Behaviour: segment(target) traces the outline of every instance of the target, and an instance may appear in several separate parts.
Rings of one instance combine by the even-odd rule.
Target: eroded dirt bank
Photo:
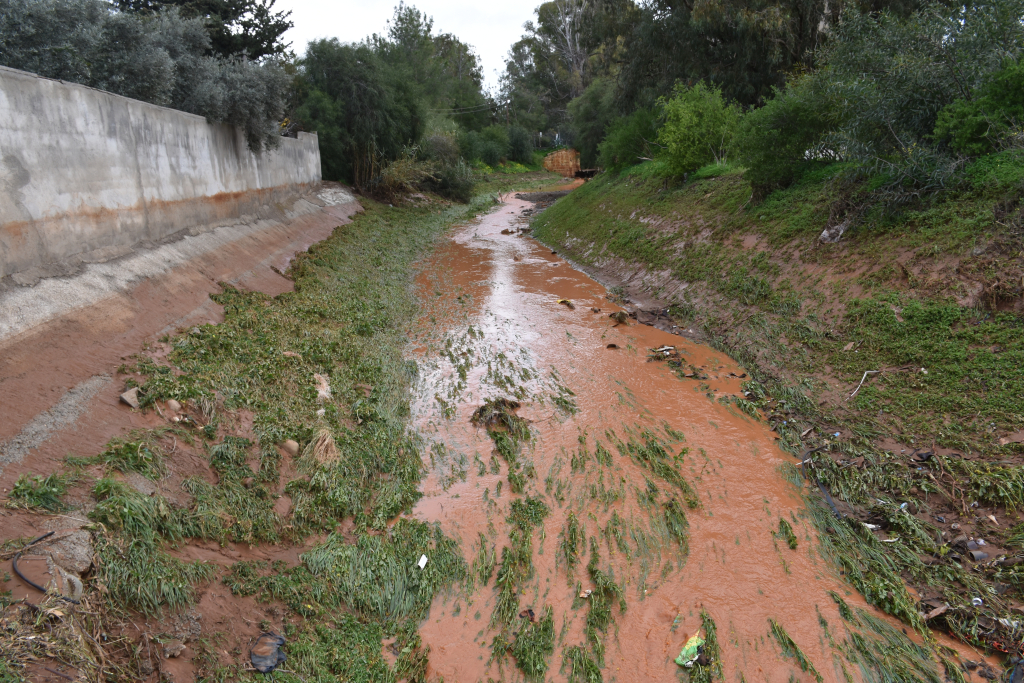
[[[745,370],[724,355],[657,328],[608,317],[623,309],[608,299],[605,289],[518,229],[528,226],[519,214],[532,206],[512,199],[499,210],[458,231],[430,260],[417,284],[426,309],[418,325],[416,357],[424,369],[414,405],[415,424],[428,442],[430,474],[414,514],[459,537],[478,581],[472,593],[437,601],[421,635],[432,648],[431,670],[449,680],[467,681],[518,675],[513,666],[536,676],[540,623],[550,611],[554,652],[546,679],[584,678],[580,652],[602,666],[605,681],[664,680],[681,670],[673,661],[690,634],[716,629],[719,652],[703,675],[724,675],[724,680],[844,680],[874,677],[868,653],[858,653],[847,642],[850,632],[868,633],[868,643],[905,640],[899,625],[853,593],[821,553],[799,492],[795,459],[778,448],[774,432],[736,407]],[[473,425],[474,412],[496,398],[522,402],[515,413],[529,422],[529,435],[515,438],[515,427]],[[523,548],[523,502],[535,506],[539,520],[526,531],[530,566],[516,570],[515,551]],[[920,679],[943,677],[943,663],[919,656],[905,658]],[[860,621],[844,619],[838,597],[860,612]],[[689,528],[681,533],[672,526],[684,511]],[[897,666],[876,652],[875,668]],[[960,647],[965,659],[981,657]],[[784,528],[793,528],[792,546]]]
[[[303,211],[277,210],[249,225],[222,228],[134,254],[126,259],[93,266],[76,276],[41,281],[36,287],[0,293],[6,312],[0,344],[0,392],[5,418],[0,424],[0,489],[8,490],[21,473],[51,473],[66,455],[100,452],[110,438],[132,428],[152,427],[164,421],[157,415],[132,413],[117,397],[124,391],[123,382],[113,380],[119,366],[145,347],[155,345],[157,338],[181,328],[222,321],[222,307],[209,298],[222,289],[221,283],[274,296],[292,289],[292,282],[282,275],[294,255],[325,239],[360,208],[352,194],[331,184],[316,195],[300,201]]]

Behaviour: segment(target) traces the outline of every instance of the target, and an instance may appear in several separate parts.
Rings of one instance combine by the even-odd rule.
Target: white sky
[[[434,19],[434,33],[452,33],[462,41],[472,46],[482,62],[485,87],[494,88],[497,84],[497,72],[503,70],[505,57],[511,45],[521,37],[523,23],[534,18],[534,10],[544,0],[407,0],[407,2]],[[301,56],[307,43],[314,39],[335,37],[344,42],[356,42],[373,33],[382,33],[399,0],[344,0],[340,2],[327,0],[276,0],[274,10],[291,10],[294,26],[285,36],[285,40],[292,43],[291,49]]]

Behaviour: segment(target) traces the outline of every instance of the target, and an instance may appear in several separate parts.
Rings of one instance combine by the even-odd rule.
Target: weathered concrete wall
[[[282,138],[279,148],[256,156],[247,149],[242,133],[228,125],[208,123],[204,118],[91,89],[0,67],[0,279],[11,274],[19,284],[31,284],[41,275],[60,274],[60,267],[109,259],[127,252],[138,243],[159,241],[186,228],[232,222],[318,184],[322,178],[316,134],[300,133],[298,139]]]

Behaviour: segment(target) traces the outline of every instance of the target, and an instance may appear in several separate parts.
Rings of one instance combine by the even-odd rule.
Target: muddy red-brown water
[[[480,220],[456,230],[424,265],[417,286],[425,309],[415,331],[414,353],[421,375],[413,407],[415,426],[427,442],[429,475],[414,514],[461,539],[467,561],[473,562],[482,536],[498,557],[509,542],[509,492],[508,472],[485,429],[472,426],[470,416],[487,398],[520,398],[533,438],[521,455],[537,472],[527,479],[523,494],[541,498],[552,511],[532,535],[534,575],[519,592],[519,608],[541,615],[548,606],[554,610],[555,648],[545,680],[564,680],[562,649],[579,644],[593,650],[583,631],[588,605],[576,592],[594,587],[586,568],[590,537],[597,538],[601,567],[622,587],[627,609],[612,608],[613,622],[604,636],[604,681],[641,681],[674,679],[682,669],[673,661],[689,636],[700,630],[702,609],[716,622],[725,681],[813,680],[771,635],[769,619],[781,625],[826,681],[860,679],[861,671],[837,654],[821,624],[824,619],[838,641],[847,635],[831,590],[839,593],[854,607],[884,617],[850,589],[818,553],[815,533],[796,485],[781,473],[796,460],[779,449],[768,426],[740,412],[727,398],[740,394],[744,370],[723,354],[652,326],[615,324],[608,313],[623,310],[608,299],[606,289],[517,228],[527,226],[519,214],[531,204],[514,198]],[[522,680],[512,657],[492,657],[492,618],[498,593],[494,576],[467,595],[439,596],[420,632],[431,649],[431,673],[450,681]],[[614,446],[646,430],[659,438],[699,497],[699,507],[687,510],[689,525],[688,554],[669,535],[655,512],[674,490]],[[570,511],[581,522],[587,541],[572,572],[558,550]],[[650,350],[673,346],[698,377],[682,378],[664,362],[649,360]],[[800,543],[794,551],[777,535],[780,517],[790,522]],[[652,506],[640,502],[649,480],[659,488],[659,503]],[[593,456],[600,442],[612,456],[602,464]],[[957,645],[962,655],[980,660],[979,655]],[[581,468],[581,449],[590,454]]]

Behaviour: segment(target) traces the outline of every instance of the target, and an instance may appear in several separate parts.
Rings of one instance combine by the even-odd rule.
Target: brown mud
[[[547,680],[566,680],[560,668],[562,648],[588,644],[583,631],[588,605],[576,592],[594,587],[586,571],[590,536],[598,540],[601,568],[623,587],[627,610],[612,606],[613,623],[605,637],[605,681],[665,680],[682,670],[673,662],[687,638],[700,628],[703,609],[716,621],[725,680],[811,680],[792,657],[785,657],[771,634],[769,620],[780,623],[826,681],[843,681],[846,675],[820,623],[823,617],[838,639],[844,623],[829,591],[899,629],[904,627],[863,601],[821,555],[799,488],[783,474],[796,460],[778,448],[768,425],[740,412],[728,397],[740,395],[744,369],[723,354],[672,333],[636,323],[617,324],[608,314],[623,310],[609,299],[603,287],[519,230],[531,203],[511,198],[496,211],[459,230],[425,262],[417,282],[424,310],[415,333],[414,353],[422,374],[413,405],[414,425],[427,441],[429,474],[414,513],[420,519],[439,522],[446,533],[460,538],[468,561],[472,564],[482,538],[495,549],[498,564],[509,537],[510,492],[507,471],[485,429],[472,426],[470,417],[485,399],[504,397],[522,400],[518,415],[529,420],[533,439],[521,456],[536,469],[523,494],[541,498],[552,511],[532,536],[534,575],[519,594],[519,608],[541,615],[548,606],[554,609],[555,650]],[[431,674],[462,682],[521,677],[511,657],[491,656],[496,588],[493,577],[470,595],[438,597],[420,634],[431,649]],[[673,490],[613,445],[646,432],[664,442],[699,498],[699,507],[688,510],[689,554],[669,537],[640,496],[648,479],[655,481],[665,502]],[[583,524],[585,539],[576,568],[569,572],[558,547],[570,512]],[[649,356],[650,350],[670,346],[682,357],[686,378]],[[792,524],[799,546],[792,551],[778,532],[780,517]],[[981,660],[981,654],[941,636],[938,642],[959,652],[962,659]],[[604,465],[593,456],[599,441],[612,456]],[[572,465],[583,450],[589,455],[582,469]]]
[[[124,384],[114,377],[120,364],[144,348],[155,345],[161,335],[194,325],[222,321],[221,307],[210,299],[210,295],[222,291],[221,283],[273,296],[292,289],[291,281],[282,276],[293,255],[328,237],[339,224],[345,224],[359,208],[356,202],[332,206],[258,233],[139,284],[135,288],[32,329],[12,339],[0,341],[0,401],[5,413],[0,425],[0,453],[34,418],[54,408],[68,392],[95,377],[100,385],[77,418],[56,426],[43,442],[9,465],[0,460],[0,490],[7,491],[22,472],[47,474],[57,469],[66,455],[92,455],[101,451],[110,439],[131,430],[165,423],[157,414],[132,411],[118,400]]]
[[[94,504],[88,486],[104,474],[102,465],[87,467],[65,498],[74,511],[60,514],[2,508],[5,497],[21,474],[45,475],[62,470],[67,456],[92,456],[103,451],[110,440],[137,430],[166,429],[159,443],[165,455],[166,475],[155,483],[138,475],[115,475],[145,494],[159,493],[174,504],[186,504],[181,482],[189,476],[215,477],[205,456],[175,432],[170,411],[135,411],[119,399],[126,378],[117,369],[142,349],[158,362],[168,349],[158,339],[169,332],[223,319],[222,309],[209,296],[222,290],[221,283],[273,296],[292,289],[292,281],[282,276],[294,255],[322,241],[361,208],[357,202],[324,206],[321,211],[276,224],[145,281],[134,288],[0,342],[0,404],[5,414],[0,426],[0,542],[37,537],[49,531],[67,535],[90,524],[86,514]],[[110,634],[152,651],[152,680],[194,681],[199,668],[234,663],[252,644],[265,626],[281,631],[285,611],[280,605],[232,595],[216,576],[197,588],[197,603],[186,611],[150,618],[132,614]],[[240,543],[192,542],[169,551],[185,561],[202,560],[226,568],[240,560],[282,561],[290,567],[299,564],[298,556],[323,539],[314,535],[301,544],[251,547]],[[0,594],[10,590],[12,599],[36,604],[45,597],[10,571],[0,571]],[[44,559],[27,554],[19,565],[28,578],[42,586],[52,579]],[[252,415],[242,411],[223,415],[225,432],[251,438]],[[37,443],[21,450],[20,457],[4,458],[15,438],[33,429]],[[62,403],[78,387],[93,387],[73,410],[59,410]],[[54,675],[43,667],[28,672],[30,680],[64,680],[68,672]],[[164,656],[154,634],[183,647],[171,657]],[[292,472],[290,458],[282,458],[281,494]],[[286,513],[291,499],[282,494],[278,513]],[[4,556],[4,569],[11,570],[10,553]]]

